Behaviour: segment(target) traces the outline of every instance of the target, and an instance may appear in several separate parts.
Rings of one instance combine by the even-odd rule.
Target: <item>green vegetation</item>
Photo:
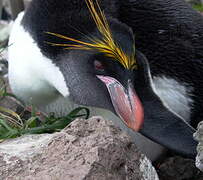
[[[10,138],[15,138],[25,134],[36,134],[47,133],[51,133],[59,131],[64,128],[69,124],[75,119],[79,117],[83,117],[88,118],[89,116],[89,110],[86,108],[80,107],[82,108],[77,108],[72,111],[66,116],[58,118],[54,117],[54,115],[53,115],[46,117],[44,121],[40,121],[38,116],[33,116],[31,117],[22,124],[16,121],[15,125],[12,121],[11,125],[6,121],[4,114],[2,117],[0,114],[0,140],[2,140]],[[79,113],[84,110],[87,113]]]
[[[194,9],[196,9],[198,11],[203,12],[203,5],[201,4],[196,4],[192,5]]]
[[[89,117],[89,111],[86,107],[81,107],[77,108],[72,111],[66,116],[57,118],[53,113],[49,115],[44,115],[43,113],[43,121],[40,116],[40,115],[37,114],[34,107],[32,107],[32,111],[30,116],[31,117],[27,119],[23,118],[22,114],[18,114],[15,112],[9,109],[0,106],[0,141],[2,141],[9,138],[13,138],[18,137],[25,134],[36,134],[47,133],[51,133],[59,131],[64,128],[75,119],[80,117],[87,118]],[[0,101],[9,96],[16,99],[15,96],[7,92],[5,83],[4,83],[2,79],[1,83],[0,94]],[[19,104],[23,105],[19,102]]]

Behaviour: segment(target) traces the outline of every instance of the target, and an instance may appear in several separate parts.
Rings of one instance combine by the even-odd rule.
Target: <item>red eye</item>
[[[103,71],[104,70],[104,66],[100,61],[96,60],[94,62],[94,66],[96,70]]]

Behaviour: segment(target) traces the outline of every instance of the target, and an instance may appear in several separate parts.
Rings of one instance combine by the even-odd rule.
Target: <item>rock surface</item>
[[[195,167],[195,163],[194,160],[190,159],[186,159],[179,156],[171,156],[173,157],[166,158],[157,168],[157,170],[160,180],[202,180],[203,178],[203,174]]]
[[[202,172],[203,170],[203,121],[199,123],[196,133],[194,134],[194,138],[199,142],[197,147],[197,151],[196,164],[197,168],[199,168]]]
[[[6,141],[0,144],[0,180],[19,180],[49,180],[53,179],[62,180],[66,179],[71,180],[159,180],[156,172],[147,158],[139,152],[128,136],[118,129],[114,127],[111,123],[106,121],[100,117],[94,117],[88,120],[80,119],[76,120],[61,132],[53,134],[35,135],[30,135],[11,140]]]
[[[1,20],[0,21],[0,41],[1,43],[6,41],[6,39],[7,41],[12,27],[12,22],[9,23],[5,21]]]

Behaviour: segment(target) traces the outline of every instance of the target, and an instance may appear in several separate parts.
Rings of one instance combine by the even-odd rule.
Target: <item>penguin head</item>
[[[104,12],[100,8],[99,4],[95,3],[91,0],[86,0],[86,3],[92,18],[95,28],[88,34],[78,33],[81,35],[77,37],[78,38],[65,36],[54,32],[47,32],[47,34],[62,39],[64,43],[60,43],[48,42],[48,44],[55,47],[58,46],[62,46],[66,51],[57,56],[56,61],[55,61],[63,74],[70,93],[69,97],[74,102],[78,104],[96,107],[104,108],[114,112],[123,120],[126,125],[136,131],[140,129],[143,121],[143,112],[141,103],[133,88],[134,76],[134,70],[137,69],[136,58],[136,53],[133,33],[130,27],[109,16],[105,16]]]
[[[78,104],[102,108],[108,109],[118,115],[125,123],[129,127],[136,131],[141,127],[143,120],[142,106],[134,90],[133,86],[135,71],[137,69],[136,58],[136,53],[133,34],[131,28],[120,22],[112,18],[108,18],[108,22],[110,34],[106,37],[96,28],[90,39],[88,35],[76,40],[72,40],[80,43],[74,44],[67,44],[68,53],[65,51],[57,57],[56,62],[64,77],[70,93],[69,97],[74,102]],[[65,37],[58,34],[48,33],[62,38],[66,38],[70,40],[71,38]],[[54,46],[58,46],[59,44],[50,43]],[[94,40],[91,39],[93,35]]]

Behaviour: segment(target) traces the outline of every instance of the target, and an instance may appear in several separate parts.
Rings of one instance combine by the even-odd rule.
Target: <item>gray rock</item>
[[[9,23],[5,21],[0,21],[0,41],[1,43],[7,40],[8,40],[9,35],[11,30],[12,24],[12,22]]]
[[[159,175],[160,180],[202,180],[203,176],[203,174],[195,167],[195,163],[194,160],[190,159],[186,159],[182,157],[178,156],[174,156],[174,157],[167,158],[158,166],[157,171]]]
[[[117,128],[116,128],[108,121],[106,121],[100,117],[94,117],[88,120],[77,119],[61,132],[53,134],[35,135],[24,136],[16,139],[6,141],[0,144],[0,179],[25,180],[48,180],[53,179],[62,180],[66,179],[71,180],[153,180],[159,180],[155,170],[148,159],[143,155],[139,151],[127,135]]]
[[[199,123],[198,126],[196,133],[194,135],[195,140],[199,141],[198,142],[197,151],[196,164],[197,168],[199,168],[202,172],[203,170],[203,121]]]

